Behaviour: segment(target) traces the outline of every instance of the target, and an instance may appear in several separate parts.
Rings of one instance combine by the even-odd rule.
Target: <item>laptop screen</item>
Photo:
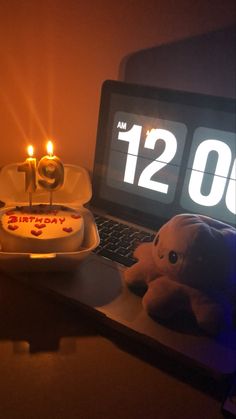
[[[236,100],[206,95],[176,91],[160,88],[143,86],[108,80],[102,86],[93,179],[93,204],[114,215],[124,217],[128,220],[155,229],[176,214],[185,212],[204,214],[235,226],[236,202]]]

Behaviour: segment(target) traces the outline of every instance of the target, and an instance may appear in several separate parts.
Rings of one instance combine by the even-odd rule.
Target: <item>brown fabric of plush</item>
[[[167,319],[174,316],[178,312],[184,310],[194,317],[200,328],[209,334],[215,334],[224,329],[233,327],[233,315],[236,304],[236,229],[229,225],[209,217],[195,214],[181,214],[174,217],[158,231],[153,242],[140,245],[134,253],[138,260],[136,264],[126,270],[124,279],[131,288],[144,288],[146,292],[143,297],[143,305],[149,314],[161,319]]]

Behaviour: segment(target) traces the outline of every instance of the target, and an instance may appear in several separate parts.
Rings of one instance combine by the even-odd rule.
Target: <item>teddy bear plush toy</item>
[[[206,216],[194,214],[181,214],[174,217],[160,228],[152,243],[143,243],[134,251],[134,256],[138,259],[137,263],[125,271],[125,280],[130,288],[145,290],[141,301],[149,315],[158,319],[166,319],[173,318],[177,312],[187,313],[194,317],[197,324],[202,330],[208,334],[214,335],[223,330],[234,327],[234,321],[236,302],[236,229],[224,223]]]

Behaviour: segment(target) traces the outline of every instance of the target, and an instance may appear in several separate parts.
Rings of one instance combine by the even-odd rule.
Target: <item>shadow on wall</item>
[[[120,65],[119,74],[119,79],[128,82],[143,84],[208,94],[236,98],[236,56],[235,52],[236,42],[236,25],[226,28],[170,44],[159,46],[136,52],[128,56],[124,57]]]

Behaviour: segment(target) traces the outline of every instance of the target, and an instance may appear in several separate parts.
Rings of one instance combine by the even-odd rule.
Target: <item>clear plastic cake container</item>
[[[79,210],[83,216],[85,226],[84,237],[82,245],[78,251],[72,252],[48,253],[22,253],[4,252],[1,247],[0,241],[0,269],[8,272],[41,271],[66,271],[75,269],[79,263],[89,255],[99,244],[99,234],[92,214],[84,205],[90,201],[92,195],[92,191],[90,179],[88,172],[83,168],[79,166],[64,164],[65,175],[64,184],[58,191],[53,192],[53,204],[64,205]],[[29,205],[29,200],[28,193],[25,192],[25,174],[17,171],[18,164],[12,164],[4,166],[0,172],[0,199],[5,205],[0,210],[0,214],[10,208],[23,205]],[[49,192],[39,188],[33,195],[32,200],[32,204],[37,204],[41,203],[46,204],[50,201]]]

